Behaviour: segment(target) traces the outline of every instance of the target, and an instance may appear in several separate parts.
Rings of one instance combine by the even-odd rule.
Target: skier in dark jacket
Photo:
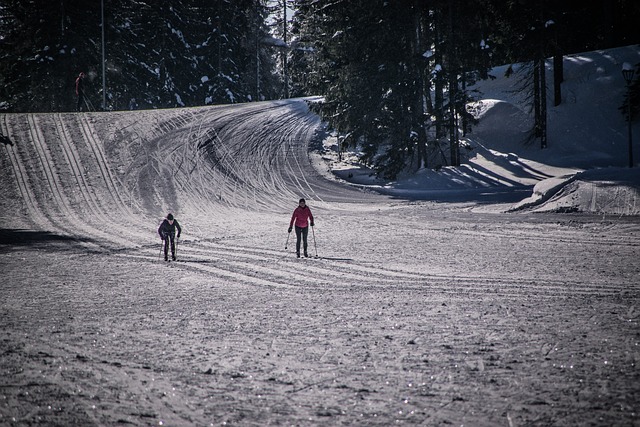
[[[82,109],[82,105],[84,102],[84,82],[83,80],[85,76],[85,72],[80,72],[80,73],[75,82],[75,90],[77,97],[77,110],[79,113]]]
[[[177,238],[179,238],[181,234],[181,228],[177,220],[175,220],[173,215],[170,212],[163,221],[159,227],[158,232],[160,236],[164,243],[164,260],[168,262],[168,254],[169,242],[171,246],[172,260],[174,261],[176,260],[175,251],[175,247],[176,229],[177,231]]]
[[[314,226],[314,219],[310,209],[306,204],[305,199],[301,198],[298,206],[293,213],[288,230],[289,234],[295,224],[296,240],[296,252],[298,259],[300,256],[301,236],[302,237],[303,243],[304,256],[308,257],[307,245],[308,227],[309,225]]]

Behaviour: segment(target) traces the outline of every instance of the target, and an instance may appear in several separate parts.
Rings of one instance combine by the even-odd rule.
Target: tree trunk
[[[535,138],[539,138],[541,136],[540,125],[540,117],[541,113],[540,108],[540,61],[538,58],[534,60],[533,73],[533,89],[534,123],[534,134]]]
[[[562,101],[561,85],[563,81],[563,54],[557,54],[553,56],[554,82],[554,106],[560,105]]]
[[[416,35],[414,53],[414,57],[421,59],[416,61],[418,70],[419,80],[419,94],[414,99],[416,104],[414,109],[415,113],[416,126],[418,130],[418,136],[417,147],[419,162],[418,168],[424,168],[428,167],[427,143],[428,139],[427,136],[428,130],[425,122],[426,114],[425,108],[426,98],[429,88],[426,76],[425,68],[422,61],[422,54],[428,45],[426,30],[428,27],[426,12],[426,8],[421,8],[420,13],[415,15],[414,25],[416,30]]]
[[[283,6],[283,39],[285,46],[282,50],[283,82],[284,80],[284,98],[287,99],[289,98],[289,89],[288,66],[288,57],[287,59],[288,52],[288,48],[286,47],[288,43],[287,36],[287,4],[286,0],[283,0],[282,4]]]
[[[465,114],[466,110],[467,96],[467,83],[466,74],[464,71],[461,75],[461,86],[462,84],[461,92],[461,97],[460,106],[462,117],[462,136],[466,136],[469,131],[469,121],[467,115]]]
[[[540,130],[541,148],[543,149],[547,148],[547,107],[546,84],[546,75],[545,58],[543,57],[540,61],[540,68],[539,66],[540,74]]]
[[[454,58],[456,58],[455,47],[454,14],[454,6],[453,2],[449,2],[448,39],[448,56],[447,71],[449,79],[449,130],[450,148],[451,166],[459,166],[460,162],[459,149],[456,114],[456,102],[458,89],[457,76],[457,64]]]
[[[445,135],[443,130],[444,110],[443,112],[444,104],[444,93],[443,72],[442,70],[436,71],[435,76],[434,112],[436,128],[436,139],[443,137]],[[439,26],[440,20],[436,19],[434,27],[435,62],[436,66],[442,66],[443,57],[440,46],[441,42],[439,34],[440,30]]]
[[[541,149],[545,149],[547,146],[547,108],[546,104],[547,100],[546,88],[546,39],[545,6],[545,1],[540,1],[540,39],[539,44],[540,53],[539,66],[539,93],[540,95],[539,100],[540,104],[539,117],[539,121],[538,125],[539,129],[539,134],[541,145]]]

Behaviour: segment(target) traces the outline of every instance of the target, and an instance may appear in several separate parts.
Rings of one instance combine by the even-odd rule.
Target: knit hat
[[[167,220],[173,220],[174,218],[174,217],[170,212],[167,216]]]

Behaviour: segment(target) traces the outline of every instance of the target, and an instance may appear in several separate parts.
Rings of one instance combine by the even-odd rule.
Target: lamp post
[[[622,72],[627,88],[627,94],[628,116],[628,145],[629,167],[632,168],[634,164],[633,161],[632,138],[631,103],[631,83],[632,83],[635,71],[632,65],[625,62],[622,68]]]

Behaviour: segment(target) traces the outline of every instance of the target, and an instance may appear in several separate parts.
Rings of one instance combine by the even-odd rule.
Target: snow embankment
[[[491,73],[495,78],[477,83],[472,89],[481,95],[468,106],[478,121],[463,139],[462,164],[457,167],[443,166],[437,170],[426,168],[400,176],[397,180],[388,181],[377,178],[372,171],[359,163],[355,153],[338,153],[337,136],[333,135],[326,138],[321,155],[337,178],[402,198],[415,198],[448,202],[462,201],[495,205],[496,210],[550,212],[577,212],[625,215],[640,215],[640,174],[636,168],[628,169],[628,122],[620,110],[626,94],[626,86],[620,71],[623,63],[640,63],[640,45],[619,48],[565,56],[561,103],[554,107],[549,100],[547,115],[547,147],[542,149],[540,139],[532,138],[533,114],[522,83],[526,73],[520,64],[514,64],[515,75],[506,73],[508,66],[496,67]],[[632,124],[632,135],[640,135],[640,124],[636,119]],[[553,82],[553,69],[550,60],[547,64],[548,81]],[[636,142],[633,155],[636,167],[640,153]]]
[[[550,178],[542,181],[535,185],[532,196],[515,205],[513,210],[529,209],[538,212],[577,212],[601,214],[630,215],[640,215],[640,169],[634,168],[625,169],[619,168],[610,168],[606,169],[597,169],[580,172],[574,175]]]

